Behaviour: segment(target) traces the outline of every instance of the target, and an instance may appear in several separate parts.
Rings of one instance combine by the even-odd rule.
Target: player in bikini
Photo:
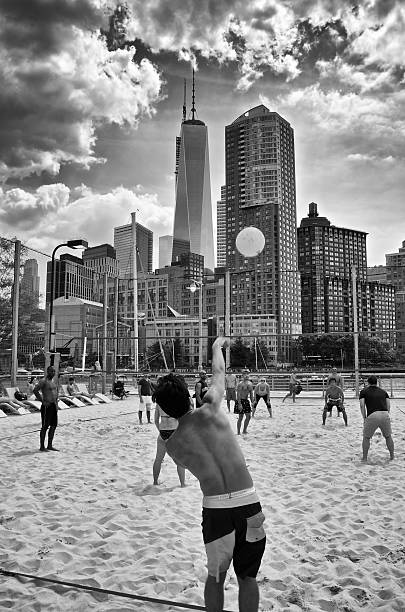
[[[154,421],[159,433],[157,440],[156,456],[153,465],[153,484],[158,485],[160,484],[158,480],[163,460],[166,454],[166,442],[174,432],[177,429],[178,423],[177,419],[170,417],[162,410],[158,404],[156,404],[154,417]],[[177,464],[177,471],[179,478],[181,487],[185,487],[185,470],[183,466]]]

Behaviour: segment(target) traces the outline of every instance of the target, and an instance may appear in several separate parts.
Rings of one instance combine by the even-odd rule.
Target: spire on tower
[[[183,108],[183,123],[186,119],[186,79],[184,79],[184,91]]]
[[[192,74],[192,109],[191,107],[192,118],[193,122],[195,119],[195,115],[196,111],[195,106],[195,72],[193,67]]]

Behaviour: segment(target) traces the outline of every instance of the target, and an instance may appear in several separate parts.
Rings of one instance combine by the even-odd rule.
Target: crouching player
[[[325,392],[325,403],[323,413],[323,425],[325,425],[327,413],[332,417],[332,410],[335,405],[337,407],[338,415],[342,414],[346,426],[348,425],[348,421],[347,416],[344,405],[344,395],[343,391],[341,387],[337,386],[337,382],[335,378],[331,378],[330,383]]]
[[[160,378],[155,393],[156,401],[165,413],[178,420],[178,427],[166,442],[166,450],[176,463],[185,467],[198,478],[203,495],[202,528],[207,557],[208,574],[204,592],[205,604],[207,612],[218,612],[224,608],[224,582],[229,565],[233,563],[239,586],[239,609],[243,612],[258,612],[259,593],[256,577],[265,548],[266,537],[263,526],[264,515],[240,446],[230,427],[227,412],[221,408],[224,391],[225,367],[221,348],[226,342],[224,338],[219,338],[213,343],[212,372],[212,383],[205,396],[201,407],[193,409],[185,381],[172,373]]]

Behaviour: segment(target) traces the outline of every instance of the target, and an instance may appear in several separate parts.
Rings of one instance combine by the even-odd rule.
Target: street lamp
[[[198,320],[198,335],[199,339],[198,350],[198,369],[201,370],[202,368],[202,361],[203,349],[202,345],[203,337],[202,339],[203,333],[202,331],[203,327],[203,320],[202,322],[203,314],[203,282],[192,278],[190,286],[188,288],[190,292],[194,293],[199,289]]]
[[[70,240],[55,247],[52,253],[51,264],[51,286],[50,295],[49,318],[49,327],[48,344],[50,353],[55,353],[55,321],[53,313],[53,307],[55,288],[55,254],[58,249],[65,246],[74,249],[84,249],[88,247],[88,242],[82,239],[77,239],[73,240]]]

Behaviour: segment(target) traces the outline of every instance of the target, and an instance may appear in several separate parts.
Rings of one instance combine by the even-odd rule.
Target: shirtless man
[[[242,434],[246,434],[249,423],[251,418],[252,406],[254,402],[254,390],[252,382],[250,381],[248,372],[244,372],[242,381],[239,382],[237,389],[238,414],[239,413],[237,424],[237,434],[240,435],[240,431],[243,418],[245,415],[245,421]]]
[[[328,376],[326,386],[329,386],[332,379],[335,379],[336,383],[336,385],[342,389],[343,391],[344,387],[344,383],[342,375],[338,373],[337,368],[333,367],[329,375]]]
[[[230,412],[230,403],[232,399],[236,404],[236,396],[237,378],[236,376],[229,367],[225,379],[225,384],[226,400],[227,404],[228,412]]]
[[[333,406],[337,406],[338,416],[342,414],[346,426],[348,425],[348,421],[346,411],[344,405],[344,395],[343,391],[341,387],[337,385],[337,381],[332,377],[328,386],[325,391],[325,401],[322,419],[322,424],[325,425],[327,413],[332,417],[332,412]]]
[[[58,410],[57,402],[58,396],[58,388],[54,381],[55,369],[53,366],[48,366],[47,371],[46,378],[41,379],[33,390],[35,396],[41,403],[41,420],[42,424],[40,432],[40,451],[59,451],[52,444],[55,432],[58,422],[57,414]],[[48,444],[45,448],[45,438],[49,427],[48,438]]]
[[[264,515],[241,449],[230,427],[226,411],[221,409],[224,392],[225,367],[221,348],[225,343],[224,338],[219,338],[213,343],[212,374],[212,384],[205,396],[203,406],[193,410],[187,387],[183,380],[171,373],[159,380],[155,394],[156,400],[166,414],[178,419],[179,426],[166,442],[166,451],[177,463],[183,465],[198,478],[203,495],[203,514],[202,527],[208,562],[208,574],[204,592],[205,603],[207,612],[218,612],[224,608],[224,580],[232,559],[239,586],[239,612],[258,612],[259,593],[256,577],[265,548],[266,537],[263,526]]]

